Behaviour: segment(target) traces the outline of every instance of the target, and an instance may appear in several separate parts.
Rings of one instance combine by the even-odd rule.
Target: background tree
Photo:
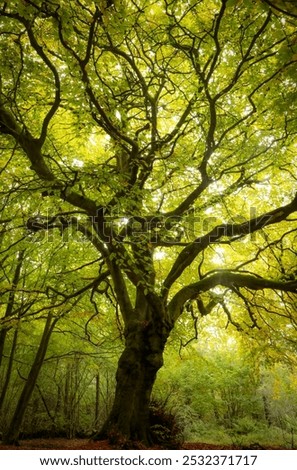
[[[23,221],[32,236],[47,232],[59,237],[77,233],[88,241],[87,248],[98,264],[99,274],[77,291],[72,288],[72,275],[57,288],[48,284],[46,292],[53,291],[65,301],[90,289],[113,296],[124,323],[125,348],[119,360],[114,405],[98,437],[105,437],[111,434],[150,443],[153,438],[149,426],[149,404],[156,375],[163,363],[163,351],[172,328],[183,312],[193,317],[203,317],[216,308],[239,330],[260,328],[263,323],[273,321],[275,312],[293,321],[297,284],[291,258],[296,252],[293,213],[297,210],[296,181],[296,18],[267,3],[238,2],[223,0],[182,2],[178,0],[118,2],[60,1],[16,1],[3,3],[1,10],[1,81],[0,128],[4,142],[2,147],[4,195],[13,204],[15,195],[23,199]],[[14,219],[9,221],[6,230],[17,229]]]

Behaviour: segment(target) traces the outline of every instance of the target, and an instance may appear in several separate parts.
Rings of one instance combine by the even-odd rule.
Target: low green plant
[[[175,413],[166,409],[164,404],[154,400],[150,406],[150,428],[152,436],[153,442],[159,445],[164,448],[169,449],[177,449],[181,447],[183,442],[183,432],[181,427],[178,422],[177,417]]]

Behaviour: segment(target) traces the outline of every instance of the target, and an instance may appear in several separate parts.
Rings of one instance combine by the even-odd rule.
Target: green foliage
[[[5,430],[35,367],[34,389],[19,415],[24,427],[68,435],[86,433],[103,421],[111,407],[109,375],[123,346],[135,348],[147,326],[153,329],[151,341],[144,343],[143,369],[152,357],[161,357],[169,331],[176,325],[168,340],[178,348],[196,337],[205,345],[198,355],[177,362],[160,395],[169,392],[179,420],[187,423],[190,436],[209,421],[237,436],[257,433],[252,424],[263,419],[294,435],[296,399],[291,375],[287,383],[287,368],[296,366],[296,194],[296,66],[297,58],[296,13],[290,2],[208,1],[113,1],[31,1],[13,0],[0,6],[0,180],[0,379],[1,427]],[[222,341],[231,354],[210,353],[201,331],[208,332],[211,344]],[[94,404],[94,387],[101,392],[94,380],[103,373],[104,411]],[[136,322],[145,329],[131,340],[129,333]],[[47,342],[42,339],[47,318],[53,322]],[[286,372],[269,370],[281,356]],[[264,418],[261,394],[265,396],[271,407]],[[37,361],[40,349],[45,359],[41,371]],[[96,407],[96,422],[90,418],[89,410]],[[158,351],[155,345],[162,326],[162,336]],[[51,376],[54,384],[56,396],[51,396]],[[111,364],[103,365],[107,355]]]
[[[166,357],[165,367],[159,374],[155,389],[155,398],[166,403],[166,408],[172,411],[184,430],[185,440],[250,448],[296,448],[296,426],[297,398],[295,382],[296,365],[269,364],[263,355],[258,355],[256,343],[250,345],[249,350],[241,351],[240,343],[220,342],[219,347],[208,334],[204,331],[198,345],[185,351],[181,360],[171,348]],[[206,350],[203,344],[205,340],[208,346]]]

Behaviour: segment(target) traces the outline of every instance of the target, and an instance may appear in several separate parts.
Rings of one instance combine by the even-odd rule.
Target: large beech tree
[[[183,313],[196,319],[215,310],[227,316],[228,322],[238,329],[260,328],[262,323],[273,323],[273,315],[283,315],[293,322],[297,287],[294,270],[296,232],[294,214],[297,210],[296,181],[296,119],[297,11],[292,2],[213,0],[117,0],[113,1],[63,0],[12,0],[1,4],[0,43],[1,51],[0,112],[2,193],[5,197],[2,209],[6,230],[13,231],[14,221],[5,211],[6,204],[12,204],[16,195],[25,194],[22,201],[24,223],[31,236],[42,231],[64,237],[79,232],[92,251],[96,249],[101,269],[99,277],[86,283],[85,289],[112,290],[121,313],[125,331],[125,346],[118,365],[115,399],[110,415],[97,437],[116,435],[150,444],[153,439],[149,424],[149,403],[156,375],[162,364],[165,344],[175,323]],[[67,299],[68,287],[63,284],[55,294]],[[11,425],[6,441],[17,438]]]

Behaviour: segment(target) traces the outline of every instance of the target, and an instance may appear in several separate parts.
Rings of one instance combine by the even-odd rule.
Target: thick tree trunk
[[[158,370],[163,366],[163,353],[167,338],[170,332],[170,327],[159,321],[135,321],[126,328],[126,343],[125,348],[119,360],[116,378],[117,383],[114,403],[110,414],[99,434],[95,436],[95,439],[101,439],[108,438],[115,443],[130,441],[140,441],[147,446],[154,442],[150,431],[149,410],[152,390]]]

